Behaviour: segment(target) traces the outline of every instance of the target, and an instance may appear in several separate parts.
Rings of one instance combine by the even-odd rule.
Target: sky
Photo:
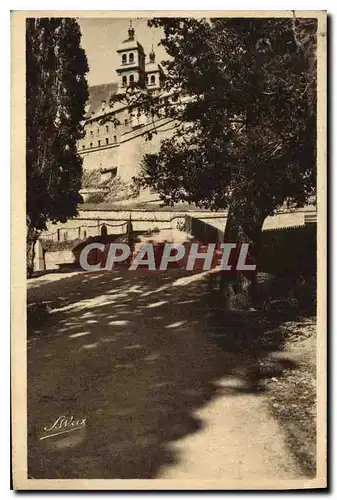
[[[108,18],[78,18],[82,33],[81,44],[86,52],[89,66],[89,72],[87,75],[87,79],[89,86],[113,82],[117,81],[116,69],[120,62],[119,56],[116,52],[118,45],[124,40],[128,38],[129,18]],[[157,46],[162,36],[162,30],[158,28],[148,28],[146,18],[133,18],[132,21],[135,32],[135,37],[143,46],[146,56],[146,62],[148,62],[148,57],[152,43],[156,54],[156,62],[167,59],[166,52],[162,46]]]

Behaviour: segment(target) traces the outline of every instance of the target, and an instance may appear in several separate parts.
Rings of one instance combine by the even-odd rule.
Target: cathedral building
[[[119,64],[116,69],[117,77],[116,82],[93,86],[89,88],[89,98],[87,103],[84,127],[84,137],[78,141],[78,151],[83,159],[83,172],[97,172],[98,187],[111,177],[116,177],[123,187],[119,193],[119,202],[129,203],[133,201],[141,202],[152,201],[157,197],[148,190],[132,196],[132,179],[139,171],[144,154],[158,151],[162,140],[173,133],[172,119],[164,118],[150,119],[135,107],[131,109],[125,102],[116,102],[111,108],[109,104],[112,95],[125,93],[134,82],[165,99],[162,91],[164,75],[163,69],[156,59],[155,53],[152,46],[148,58],[142,45],[135,36],[135,31],[130,21],[127,38],[119,44],[117,51],[119,58]],[[145,140],[150,130],[156,131],[151,141]],[[103,119],[108,118],[105,124],[101,124]]]

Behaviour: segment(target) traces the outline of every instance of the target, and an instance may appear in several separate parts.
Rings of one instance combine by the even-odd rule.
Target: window
[[[114,127],[116,130],[117,126],[117,123],[115,121],[114,123]]]
[[[99,127],[97,130],[97,135],[99,135],[100,131]]]
[[[155,84],[155,75],[151,75],[151,84]]]
[[[114,136],[114,141],[116,144],[117,140],[117,136]]]
[[[90,134],[92,137],[93,135],[93,131],[91,129]]]
[[[82,147],[82,149],[85,149],[85,144],[83,144]]]
[[[107,124],[106,129],[107,134],[109,131],[109,126]]]
[[[127,58],[126,54],[123,54],[122,57],[122,64],[126,64],[127,60]]]
[[[98,147],[100,147],[101,143],[100,139],[99,141],[98,139]]]
[[[90,143],[90,148],[94,147],[93,146],[93,143],[91,141]]]
[[[126,117],[124,120],[124,125],[127,126],[128,124],[128,120]]]
[[[134,81],[134,76],[132,73],[129,78],[129,79],[131,85]]]
[[[126,87],[127,83],[127,77],[124,75],[122,78],[122,86],[125,87]]]
[[[129,62],[130,64],[134,62],[134,55],[135,54],[131,53],[129,55]]]
[[[106,145],[110,144],[109,143],[109,139],[107,138],[104,140],[106,141]]]

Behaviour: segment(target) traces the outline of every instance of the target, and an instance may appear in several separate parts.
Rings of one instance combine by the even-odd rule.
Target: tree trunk
[[[34,271],[35,246],[37,240],[40,234],[40,231],[33,227],[28,223],[27,224],[26,249],[26,262],[27,276],[29,279],[32,275]]]
[[[246,310],[252,308],[256,308],[258,303],[257,290],[257,271],[239,271],[232,269],[231,274],[225,271],[221,272],[220,285],[220,291],[225,300],[225,307],[229,310]],[[249,254],[252,259],[254,264],[257,264],[257,251],[262,231],[262,228],[265,217],[260,217],[253,222],[246,223],[242,223],[237,215],[230,211],[228,217],[225,230],[224,239],[224,243],[234,243],[238,244],[249,243]]]

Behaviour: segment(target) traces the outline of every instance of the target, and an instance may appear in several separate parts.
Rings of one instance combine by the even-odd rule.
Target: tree
[[[166,68],[165,90],[170,97],[165,104],[166,114],[176,120],[177,127],[172,139],[163,141],[159,153],[145,156],[138,184],[156,189],[165,204],[170,205],[183,201],[214,210],[229,209],[225,232],[225,241],[250,243],[253,257],[257,258],[259,241],[264,220],[285,204],[296,207],[302,207],[315,192],[316,176],[316,19],[292,19],[207,19],[158,18],[149,22],[150,26],[162,27],[165,35],[161,41],[170,57],[164,64]],[[238,275],[235,283],[224,284],[230,307],[250,307],[253,302],[254,278]],[[159,103],[152,98],[152,106],[144,97],[144,91],[138,88],[144,110],[153,114]]]
[[[88,89],[85,75],[88,70],[87,58],[80,44],[81,35],[80,27],[74,18],[28,18],[26,26],[26,164],[27,196],[26,202],[27,212],[27,269],[29,276],[33,270],[34,246],[41,231],[45,229],[47,222],[64,222],[70,217],[77,216],[77,205],[81,200],[79,193],[82,175],[82,161],[77,152],[76,142],[83,136],[83,122],[85,111],[85,104],[88,98]]]

